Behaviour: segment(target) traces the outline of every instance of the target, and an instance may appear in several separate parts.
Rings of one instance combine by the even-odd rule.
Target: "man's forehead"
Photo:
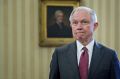
[[[73,14],[73,18],[78,18],[85,19],[90,18],[90,14],[88,12],[84,12],[80,11],[82,12],[76,12]]]
[[[89,21],[90,19],[91,18],[84,17],[78,18],[80,17],[76,18],[73,18],[72,22],[73,21],[87,21],[85,20]]]

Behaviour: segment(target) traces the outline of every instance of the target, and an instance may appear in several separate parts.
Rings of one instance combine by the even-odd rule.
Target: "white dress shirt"
[[[77,40],[76,42],[77,44],[77,54],[78,66],[79,64],[80,58],[83,51],[82,48],[85,47],[88,49],[89,60],[89,64],[88,68],[89,68],[92,56],[94,43],[94,40],[91,41],[88,45],[84,46]]]

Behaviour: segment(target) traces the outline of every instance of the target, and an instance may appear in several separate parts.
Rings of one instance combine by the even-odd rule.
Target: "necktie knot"
[[[88,52],[88,49],[85,47],[83,47],[82,50],[83,50],[82,55],[83,55]]]
[[[85,47],[83,47],[82,50],[86,52],[89,50]]]

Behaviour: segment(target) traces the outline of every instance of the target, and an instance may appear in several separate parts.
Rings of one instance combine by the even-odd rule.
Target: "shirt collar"
[[[94,38],[87,46],[86,44],[86,48],[87,48],[89,52],[92,52],[95,40],[94,42]],[[77,50],[78,48],[80,52],[84,46],[85,45],[81,45],[83,44],[77,40],[76,42],[77,44]]]

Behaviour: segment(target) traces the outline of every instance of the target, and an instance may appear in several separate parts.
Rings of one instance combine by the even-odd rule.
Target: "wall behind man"
[[[49,69],[49,65],[51,58],[53,50],[54,52],[54,47],[40,47],[38,46],[39,42],[39,35],[38,33],[40,28],[39,27],[39,15],[38,11],[39,1],[37,0],[0,0],[0,79],[48,79]],[[108,46],[117,50],[120,58],[120,30],[120,22],[119,24],[120,18],[120,1],[118,0],[83,0],[83,5],[85,5],[94,9],[95,9],[98,15],[98,19],[100,23],[98,30],[96,32],[95,37],[99,42],[103,43]]]

